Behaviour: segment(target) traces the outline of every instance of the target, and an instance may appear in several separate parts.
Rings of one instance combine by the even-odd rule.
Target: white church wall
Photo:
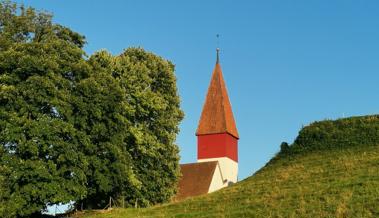
[[[220,165],[218,164],[213,175],[213,176],[208,192],[209,193],[216,191],[226,186],[225,185],[225,184],[222,177]]]
[[[198,162],[219,161],[219,165],[221,170],[222,176],[223,178],[227,180],[227,181],[224,186],[228,186],[229,183],[236,183],[238,180],[238,163],[231,159],[227,157],[222,157],[218,158],[215,158],[199,159]]]

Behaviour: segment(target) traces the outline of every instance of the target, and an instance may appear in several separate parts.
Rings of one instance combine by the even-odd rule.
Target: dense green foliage
[[[379,144],[379,115],[375,115],[371,116],[355,117],[335,120],[335,121],[330,120],[315,122],[303,128],[299,133],[293,144],[286,149],[285,147],[281,149],[282,154],[291,154],[323,150],[337,149],[355,146],[371,146]]]
[[[138,217],[224,217],[336,217],[379,217],[379,150],[378,135],[374,134],[379,122],[377,116],[368,116],[364,117],[356,117],[334,121],[321,121],[306,127],[300,132],[299,138],[308,139],[312,146],[312,152],[299,152],[295,154],[279,155],[254,175],[232,186],[210,194],[189,199],[182,202],[172,203],[145,209],[118,209],[104,213],[88,212],[84,214],[78,214],[78,217],[105,218]],[[333,136],[318,139],[313,137],[313,132],[317,132],[322,127],[327,128],[330,132],[334,132]],[[347,145],[346,137],[351,140]],[[362,146],[357,143],[362,139]],[[367,138],[360,138],[367,134]],[[333,143],[331,147],[328,143]],[[321,146],[318,150],[316,146]]]
[[[0,217],[30,216],[40,213],[47,205],[75,201],[77,207],[92,208],[103,208],[111,197],[128,205],[144,206],[167,201],[175,193],[179,172],[178,148],[174,143],[179,123],[183,116],[180,109],[173,64],[153,54],[138,48],[127,49],[124,53],[118,56],[113,56],[105,52],[99,52],[87,59],[83,50],[84,37],[65,27],[52,23],[50,14],[43,13],[5,1],[0,3]]]
[[[179,106],[180,101],[177,94],[175,77],[173,73],[174,67],[171,63],[141,49],[128,49],[119,56],[113,56],[104,51],[95,54],[89,59],[89,63],[94,67],[96,74],[91,78],[81,81],[78,86],[81,98],[78,102],[75,116],[78,128],[85,131],[90,137],[92,142],[98,146],[86,154],[94,159],[94,165],[88,172],[89,183],[87,197],[80,202],[87,208],[94,208],[104,207],[110,196],[127,205],[145,206],[167,201],[175,193],[179,172],[179,164],[178,148],[174,143],[175,137],[179,130],[178,125],[183,116]],[[121,157],[108,156],[115,150],[122,150]],[[109,157],[99,158],[99,154]],[[109,163],[114,158],[115,162]],[[110,179],[116,176],[113,181]]]
[[[36,13],[32,8],[25,9],[21,8],[18,16],[16,5],[6,2],[0,4],[0,140],[0,165],[3,191],[0,201],[0,217],[27,216],[37,213],[47,205],[82,198],[86,192],[85,184],[86,180],[84,173],[89,165],[79,148],[88,146],[88,142],[83,134],[67,121],[71,118],[68,112],[72,109],[69,104],[72,85],[86,70],[86,65],[81,47],[84,43],[84,38],[73,32],[61,26],[52,24],[50,14]]]
[[[174,69],[174,65],[150,53],[147,53],[140,49],[128,49],[121,55],[115,58],[112,70],[114,76],[120,81],[125,93],[126,100],[129,104],[131,113],[129,117],[133,125],[129,129],[130,135],[128,143],[128,150],[132,157],[135,168],[136,176],[141,183],[140,189],[131,196],[137,196],[136,198],[127,200],[134,203],[134,205],[145,206],[167,201],[176,191],[176,186],[179,175],[179,150],[175,142],[175,137],[179,130],[178,125],[183,116],[182,112],[179,108],[180,101],[177,95],[176,84],[176,79],[173,73]]]

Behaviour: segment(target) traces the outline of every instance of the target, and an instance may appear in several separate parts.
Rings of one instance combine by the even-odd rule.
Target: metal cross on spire
[[[218,65],[219,61],[219,54],[220,50],[219,45],[219,39],[220,35],[218,34],[216,34],[217,42],[217,49],[216,47],[217,57],[216,62]]]

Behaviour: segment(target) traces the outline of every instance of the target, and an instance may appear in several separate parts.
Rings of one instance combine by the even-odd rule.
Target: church
[[[238,141],[239,137],[236,125],[221,68],[219,61],[219,49],[217,49],[217,57],[216,64],[214,69],[204,105],[196,133],[197,139],[197,163],[181,164],[180,168],[182,176],[178,185],[178,192],[174,199],[176,202],[188,198],[213,192],[237,182],[238,174]]]

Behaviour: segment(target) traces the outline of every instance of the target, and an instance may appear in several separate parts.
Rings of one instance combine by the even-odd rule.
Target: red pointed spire
[[[234,118],[225,83],[223,77],[221,67],[219,63],[218,50],[217,51],[217,59],[210,84],[201,116],[196,134],[197,136],[202,135],[214,134],[223,133],[228,133],[238,139],[239,137]]]

